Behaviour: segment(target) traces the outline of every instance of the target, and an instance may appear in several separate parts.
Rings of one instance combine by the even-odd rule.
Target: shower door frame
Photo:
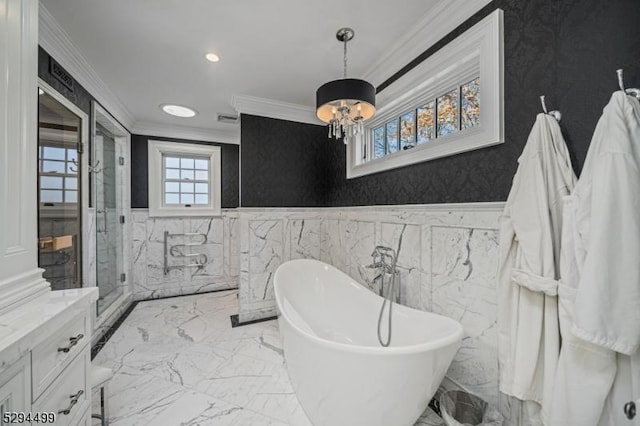
[[[108,130],[113,131],[116,144],[122,144],[123,150],[124,163],[121,177],[122,181],[121,194],[122,214],[125,218],[125,222],[122,226],[122,267],[126,278],[124,283],[120,283],[123,287],[123,292],[98,316],[96,303],[96,308],[93,312],[94,331],[105,327],[122,314],[122,311],[128,307],[132,301],[131,280],[131,262],[130,258],[132,221],[130,197],[130,157],[131,133],[123,126],[103,107],[93,99],[91,106],[91,149],[95,150],[96,123],[105,120],[109,122]],[[91,270],[93,286],[97,286],[97,245],[96,226],[97,222],[96,205],[91,206],[94,220],[93,227],[88,235],[93,248],[94,260]],[[95,332],[94,341],[101,337],[102,332]],[[92,196],[95,202],[95,188],[93,188]]]
[[[86,224],[88,224],[89,192],[89,181],[88,166],[89,158],[88,154],[89,148],[89,123],[90,119],[88,114],[82,110],[71,101],[41,78],[38,78],[38,87],[74,114],[79,117],[81,123],[80,128],[80,142],[82,145],[82,151],[80,154],[80,198],[79,214],[78,218],[79,222],[79,230],[78,234],[80,239],[79,256],[76,258],[80,259],[79,271],[80,277],[80,288],[92,287],[95,286],[95,274],[92,282],[89,272],[89,257]],[[40,218],[40,206],[38,206],[38,222]],[[38,136],[37,147],[40,143]]]

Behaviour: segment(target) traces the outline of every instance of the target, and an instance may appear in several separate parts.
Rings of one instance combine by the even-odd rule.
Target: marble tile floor
[[[299,403],[291,386],[286,369],[276,320],[232,328],[229,317],[238,312],[237,290],[140,302],[101,350],[93,362],[113,369],[114,376],[109,386],[110,424],[117,426],[134,425],[175,426],[179,425],[302,426],[311,425]],[[424,426],[443,425],[442,419],[428,409],[415,425]],[[93,413],[99,413],[99,398],[97,392],[93,398]],[[99,420],[94,420],[94,425],[100,424]]]

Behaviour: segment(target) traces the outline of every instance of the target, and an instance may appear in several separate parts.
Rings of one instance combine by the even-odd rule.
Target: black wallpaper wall
[[[617,85],[615,69],[624,67],[627,84],[637,87],[640,81],[640,0],[615,0],[604,2],[597,0],[495,0],[433,47],[425,46],[425,53],[408,65],[398,64],[399,72],[379,87],[379,91],[496,8],[504,9],[505,69],[505,144],[350,180],[346,179],[344,145],[327,139],[324,127],[242,115],[241,129],[242,207],[294,206],[331,206],[502,201],[507,197],[519,157],[537,113],[541,111],[539,96],[545,94],[550,109],[559,109],[563,115],[561,124],[577,173],[582,168],[592,133],[603,108]]]
[[[335,142],[327,142],[327,131],[325,127],[243,114],[241,118],[241,181],[242,189],[241,202],[243,207],[284,207],[288,206],[307,207],[325,206],[327,196],[331,186],[327,165],[333,161],[333,153]]]
[[[239,149],[238,145],[216,143],[150,136],[140,135],[131,135],[131,208],[148,208],[148,139],[168,141],[179,143],[187,143],[213,145],[221,147],[221,171],[222,189],[221,200],[222,208],[235,208],[239,206]]]

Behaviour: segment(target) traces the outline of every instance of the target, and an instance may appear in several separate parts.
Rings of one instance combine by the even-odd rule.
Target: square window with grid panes
[[[78,174],[79,166],[77,149],[62,146],[46,145],[38,147],[39,179],[39,189],[40,203],[43,204],[53,206],[57,204],[76,204],[78,201]]]
[[[381,158],[399,151],[407,150],[443,137],[480,125],[480,85],[479,76],[472,80],[459,85],[454,89],[444,93],[405,112],[372,129],[371,137],[373,148],[373,159]]]
[[[164,204],[168,206],[187,206],[208,205],[210,193],[210,172],[211,166],[209,157],[193,156],[163,155],[163,196]]]

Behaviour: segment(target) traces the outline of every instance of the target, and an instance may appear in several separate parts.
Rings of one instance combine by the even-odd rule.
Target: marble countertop
[[[0,317],[0,372],[23,354],[52,333],[75,315],[94,303],[98,298],[98,291],[97,287],[52,291],[48,295],[48,299],[45,304],[25,305]]]

